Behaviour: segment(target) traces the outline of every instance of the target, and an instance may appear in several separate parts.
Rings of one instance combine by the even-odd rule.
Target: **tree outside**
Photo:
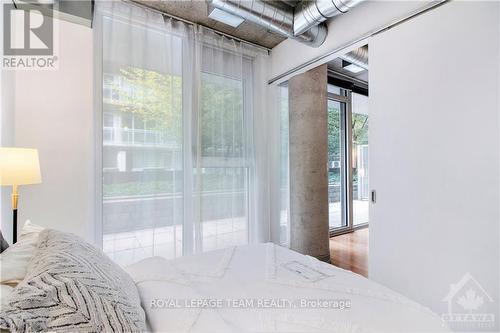
[[[165,137],[167,142],[182,144],[183,100],[182,77],[134,67],[126,67],[119,70],[120,81],[113,84],[113,92],[119,96],[118,101],[115,106],[122,115],[131,114],[149,130],[161,133]],[[243,93],[243,81],[208,73],[203,73],[201,78],[200,109],[198,128],[199,146],[203,164],[204,158],[230,159],[235,158],[244,162],[246,153],[245,140],[246,135],[244,122]],[[203,177],[195,177],[202,183],[195,186],[203,191],[225,190],[237,188],[246,188],[246,165],[242,164],[240,168],[225,168],[219,164],[218,168],[211,165],[202,165],[204,172]],[[174,181],[170,179],[151,181],[141,180],[109,184],[103,187],[104,195],[108,197],[172,193],[181,189],[178,182],[174,185]],[[159,144],[157,149],[166,149]]]

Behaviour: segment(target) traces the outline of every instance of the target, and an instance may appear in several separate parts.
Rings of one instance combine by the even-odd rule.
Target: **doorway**
[[[351,232],[358,229],[367,227],[369,222],[369,202],[370,198],[369,179],[369,161],[368,156],[369,152],[368,131],[369,120],[368,111],[368,97],[354,91],[329,84],[328,91],[328,108],[327,112],[328,140],[328,188],[330,236]]]

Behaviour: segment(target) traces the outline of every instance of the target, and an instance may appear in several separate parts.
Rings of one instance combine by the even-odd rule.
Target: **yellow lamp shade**
[[[38,152],[36,149],[22,148],[12,148],[0,147],[0,185],[24,185],[41,183],[41,176],[39,162]]]

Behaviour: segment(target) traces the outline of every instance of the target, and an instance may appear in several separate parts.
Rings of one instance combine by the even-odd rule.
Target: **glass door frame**
[[[352,151],[352,92],[349,90],[341,88],[339,94],[328,92],[328,100],[331,101],[345,104],[345,112],[341,112],[340,122],[341,136],[341,154],[342,158],[341,163],[341,195],[343,198],[341,206],[342,219],[344,225],[337,227],[329,227],[329,235],[330,237],[351,232],[355,230],[368,227],[369,222],[354,225],[353,220],[353,173],[352,160],[353,156]]]

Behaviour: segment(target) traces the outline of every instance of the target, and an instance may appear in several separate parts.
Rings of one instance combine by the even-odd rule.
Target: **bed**
[[[66,331],[93,332],[306,332],[434,332],[447,331],[440,318],[424,307],[395,292],[359,275],[270,243],[233,247],[169,260],[159,257],[148,258],[124,269],[115,264],[98,249],[74,235],[27,225],[23,230],[20,241],[1,255],[2,280],[0,328],[18,332]]]
[[[446,331],[440,318],[424,307],[388,289],[361,276],[271,243],[235,247],[169,260],[158,257],[148,258],[126,269],[134,280],[141,296],[141,301],[151,331],[216,332],[398,332],[407,331],[430,332]]]

